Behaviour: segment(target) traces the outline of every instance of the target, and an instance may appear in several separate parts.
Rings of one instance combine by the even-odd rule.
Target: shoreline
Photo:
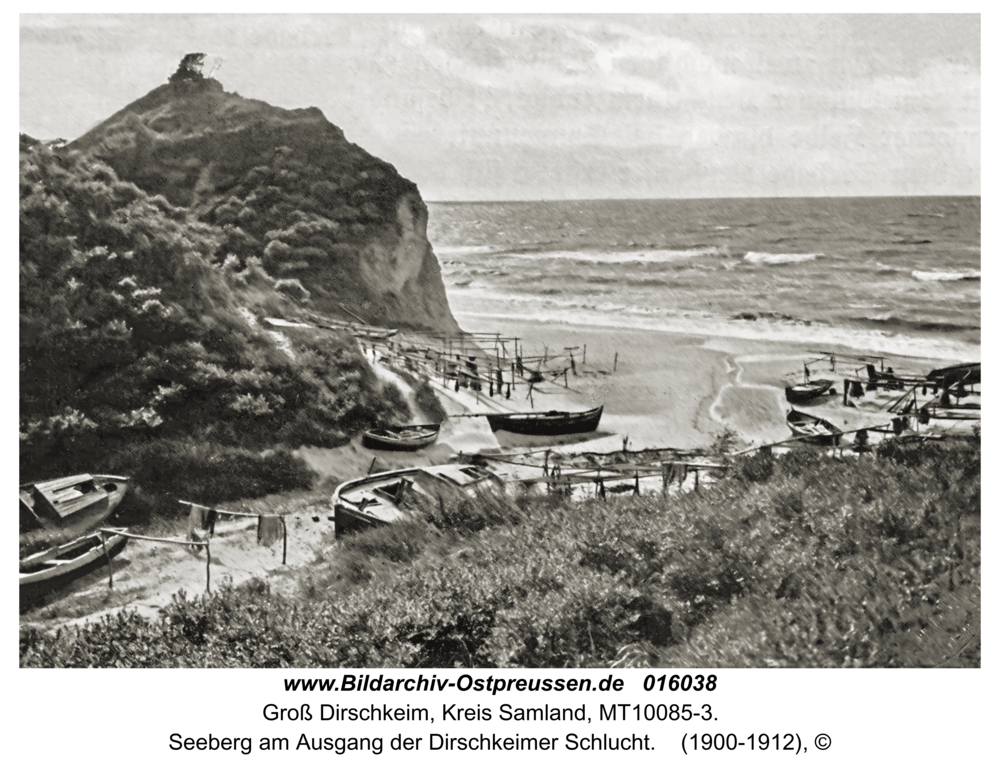
[[[803,362],[817,357],[807,344],[594,325],[536,322],[497,315],[454,313],[462,329],[482,331],[488,326],[506,336],[518,336],[529,355],[560,352],[562,348],[587,345],[585,365],[580,350],[574,351],[578,374],[568,376],[570,390],[547,382],[543,392],[535,391],[535,409],[579,410],[605,403],[599,437],[579,443],[591,452],[621,449],[627,436],[629,449],[660,447],[692,449],[706,448],[726,429],[734,431],[741,446],[755,445],[788,439],[784,386],[803,380]],[[833,379],[839,395],[843,378],[866,378],[864,364],[849,359],[869,353],[837,345],[832,350],[839,358],[832,371],[828,360],[811,365],[811,376]],[[885,363],[899,373],[923,374],[952,360],[887,355]],[[852,414],[838,414],[846,425],[869,421],[878,404],[861,398]],[[828,400],[827,412],[841,404],[840,395]]]

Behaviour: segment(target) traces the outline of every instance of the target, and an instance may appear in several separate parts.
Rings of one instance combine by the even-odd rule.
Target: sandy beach
[[[578,374],[533,388],[534,409],[586,409],[604,403],[605,410],[598,435],[584,443],[590,451],[608,451],[620,448],[627,436],[629,449],[660,447],[695,449],[706,447],[727,428],[734,431],[741,447],[787,440],[785,385],[803,381],[803,363],[818,357],[808,347],[791,343],[676,334],[670,332],[577,325],[527,323],[500,317],[461,315],[457,318],[464,329],[480,332],[495,331],[520,338],[528,355],[557,354],[572,346]],[[837,393],[809,406],[820,415],[835,417],[838,425],[854,427],[888,421],[879,410],[889,399],[870,394],[852,401],[854,407],[842,407],[842,380],[867,378],[863,364],[846,357],[870,353],[840,348],[833,368],[828,360],[811,365],[811,376],[834,380]],[[892,356],[885,361],[898,373],[926,374],[930,369],[957,362]],[[500,408],[523,410],[532,408],[521,389],[508,401],[500,399]]]

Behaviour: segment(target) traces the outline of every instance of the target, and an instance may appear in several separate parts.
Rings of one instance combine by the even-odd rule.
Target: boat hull
[[[345,482],[334,491],[332,502],[334,510],[335,537],[339,538],[356,532],[411,519],[413,512],[411,505],[418,496],[431,505],[444,505],[446,501],[475,497],[479,491],[490,487],[499,492],[503,492],[503,484],[498,477],[483,468],[469,465],[445,465],[389,471]]]
[[[826,380],[816,380],[802,385],[790,386],[785,388],[785,392],[786,400],[790,403],[805,403],[814,399],[822,395],[832,387],[834,381]]]
[[[414,431],[426,427],[432,427],[414,436],[398,435],[392,435],[395,430],[401,431],[405,428],[380,431],[365,431],[362,436],[362,445],[366,448],[389,451],[416,451],[436,443],[439,433],[439,426],[406,426],[404,427]]]
[[[843,434],[837,427],[827,420],[793,410],[787,413],[786,421],[789,428],[793,434],[808,443],[830,446],[838,445]]]
[[[128,539],[124,534],[106,535],[106,551],[99,534],[93,533],[46,552],[55,557],[42,559],[31,557],[21,560],[21,571],[19,575],[19,591],[21,604],[30,603],[58,588],[62,587],[102,566],[108,565],[112,559],[124,550]]]
[[[20,520],[19,546],[21,559],[45,549],[69,542],[92,532],[111,516],[127,492],[129,479],[121,476],[82,474],[75,477],[23,484],[19,487]],[[65,484],[54,507],[45,490]],[[71,491],[75,488],[90,490],[86,493]],[[66,514],[67,504],[76,508]],[[79,485],[68,483],[78,479]]]
[[[502,430],[523,435],[563,435],[596,431],[602,415],[603,405],[593,410],[577,413],[561,412],[555,411],[542,413],[492,414],[486,416],[492,431]]]

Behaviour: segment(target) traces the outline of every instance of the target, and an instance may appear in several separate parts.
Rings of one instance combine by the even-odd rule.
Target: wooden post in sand
[[[206,555],[206,593],[211,593],[210,584],[210,563],[211,559],[210,550],[210,538],[205,541]]]
[[[286,561],[287,555],[287,530],[286,517],[282,515],[281,520],[283,527],[283,557],[282,564],[284,565],[288,562]]]
[[[583,352],[582,363],[585,364],[586,362],[586,344],[584,344],[583,348]]]
[[[614,360],[613,372],[616,372],[618,356],[618,352],[616,350]]]
[[[111,560],[108,554],[104,532],[99,532],[100,537],[104,554],[107,561],[109,574],[109,590],[113,590],[113,573],[111,565]]]

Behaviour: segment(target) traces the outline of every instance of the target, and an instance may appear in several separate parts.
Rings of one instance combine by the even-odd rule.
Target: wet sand
[[[507,318],[468,315],[457,317],[463,328],[482,332],[493,331],[520,338],[527,355],[555,354],[573,346],[577,374],[533,390],[533,409],[587,409],[602,403],[606,406],[599,434],[584,443],[589,451],[608,451],[621,448],[627,436],[629,449],[659,447],[694,449],[707,448],[727,428],[735,432],[740,447],[786,440],[791,436],[784,419],[789,407],[784,398],[784,386],[804,380],[803,363],[818,356],[803,345],[619,328],[529,323]],[[867,353],[840,349],[833,370],[829,360],[809,364],[811,377],[832,379],[837,394],[820,400],[815,409],[835,415],[838,423],[850,427],[888,421],[888,416],[879,409],[891,399],[868,394],[844,408],[842,400],[843,379],[868,379],[862,362],[848,360],[847,356]],[[953,361],[893,357],[886,362],[898,373],[922,374]],[[509,402],[501,401],[501,408],[532,409],[521,390]],[[585,364],[582,348],[587,344]]]

